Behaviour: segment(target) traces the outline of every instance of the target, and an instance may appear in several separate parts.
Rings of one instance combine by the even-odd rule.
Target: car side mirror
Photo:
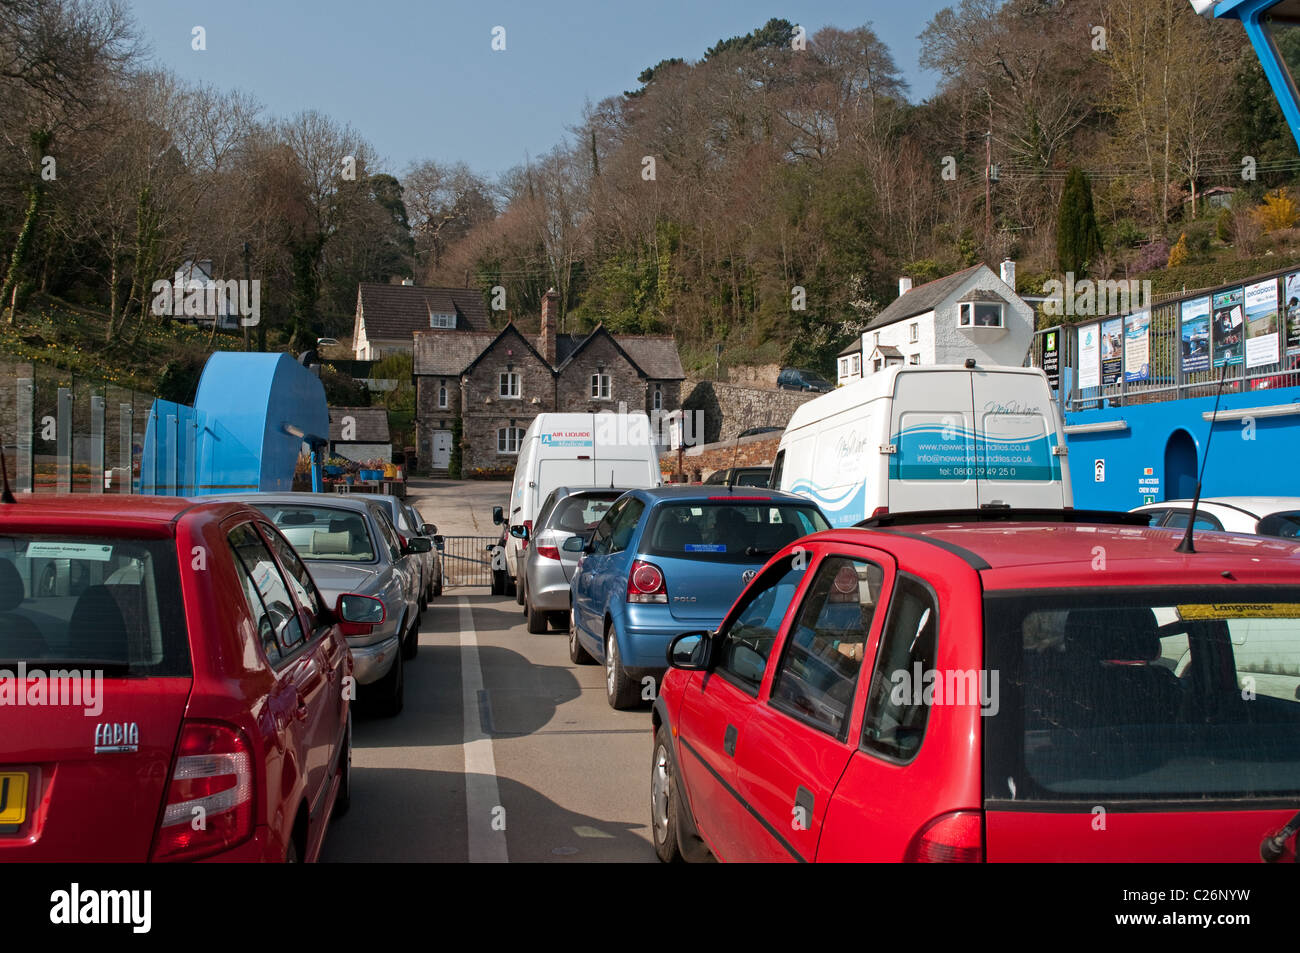
[[[432,536],[435,547],[440,551],[445,548],[445,538],[441,535],[436,535]]]
[[[704,671],[708,669],[712,652],[712,633],[707,631],[696,631],[681,634],[674,638],[668,647],[666,655],[669,667],[689,671]]]
[[[509,532],[510,536],[524,541],[528,540],[529,536],[527,527],[521,524],[517,524],[510,527]]]
[[[429,523],[425,523],[422,528],[422,534],[428,536],[432,537],[436,536],[438,532],[436,524]]]
[[[408,551],[412,553],[423,553],[430,552],[433,547],[433,542],[428,536],[416,536],[408,539],[407,544]]]
[[[338,597],[335,607],[335,614],[339,621],[341,631],[344,636],[369,634],[373,627],[384,622],[386,612],[384,604],[380,599],[356,594],[343,594]]]
[[[492,520],[495,525],[501,525],[505,523],[504,511],[502,506],[494,506],[492,510]]]
[[[585,551],[586,541],[585,537],[575,535],[565,539],[561,548],[566,552],[577,553]]]

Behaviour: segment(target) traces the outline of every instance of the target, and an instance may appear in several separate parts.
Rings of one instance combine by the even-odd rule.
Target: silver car
[[[401,537],[407,540],[421,536],[432,538],[438,531],[435,525],[426,523],[412,505],[392,495],[376,494],[367,497],[382,505],[389,519]],[[426,608],[431,598],[441,595],[442,587],[442,567],[440,554],[434,545],[429,550],[420,553],[419,562],[420,577],[419,588],[421,609]]]
[[[613,503],[625,492],[626,488],[561,487],[554,490],[544,502],[534,525],[532,535],[521,554],[518,574],[521,598],[530,633],[540,634],[548,631],[548,624],[567,629],[570,604],[570,582],[576,570],[579,554],[563,550],[564,541],[572,536],[589,534]]]
[[[341,593],[355,593],[379,599],[385,605],[385,618],[367,634],[346,637],[353,657],[355,682],[362,687],[358,700],[372,704],[379,713],[392,716],[400,712],[404,702],[403,660],[413,657],[418,649],[419,603],[418,566],[411,558],[432,544],[424,536],[410,539],[405,552],[382,506],[368,498],[306,493],[255,493],[223,497],[249,502],[266,514],[303,559],[327,602],[332,603]]]

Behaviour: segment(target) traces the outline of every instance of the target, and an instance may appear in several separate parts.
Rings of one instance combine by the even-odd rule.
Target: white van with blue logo
[[[773,470],[772,486],[814,499],[833,526],[850,526],[881,511],[973,509],[990,504],[1057,509],[1073,506],[1062,419],[1043,371],[1034,368],[935,366],[897,366],[881,370],[797,407],[782,437]]]
[[[543,413],[536,416],[519,441],[509,506],[503,514],[507,589],[513,588],[527,543],[508,532],[511,527],[523,526],[531,537],[534,520],[550,493],[558,487],[593,487],[651,488],[663,483],[656,436],[645,412],[620,412],[583,413]]]

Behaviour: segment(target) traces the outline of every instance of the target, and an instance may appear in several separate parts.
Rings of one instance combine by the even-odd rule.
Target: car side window
[[[380,508],[376,506],[370,508],[374,521],[378,525],[380,533],[389,549],[391,560],[395,563],[401,559],[401,546],[391,522],[386,513]]]
[[[552,511],[557,501],[557,490],[553,490],[547,497],[542,506],[535,521],[534,526],[538,528],[542,528],[546,526]]]
[[[300,603],[309,610],[316,625],[319,626],[324,602],[307,568],[287,540],[269,523],[259,523],[263,533],[288,575],[288,581],[297,595]]]
[[[592,555],[603,555],[609,552],[613,525],[617,520],[628,503],[628,499],[622,499],[613,506],[605,515],[597,526],[593,536],[592,545]]]
[[[273,664],[299,647],[304,638],[295,603],[270,551],[251,523],[242,523],[229,533],[227,537],[239,571],[243,573],[246,595],[256,595],[256,602],[249,598],[249,606],[257,627],[259,641]]]
[[[915,684],[917,672],[933,673],[937,647],[938,617],[937,599],[930,588],[914,577],[900,573],[896,578],[885,625],[872,674],[862,736],[863,747],[890,760],[907,763],[915,756],[923,740],[930,705],[925,701],[924,685]]]
[[[855,690],[884,577],[883,569],[869,561],[831,556],[821,562],[785,645],[774,678],[771,699],[774,706],[842,740],[846,735]]]
[[[609,553],[616,553],[624,551],[627,547],[645,509],[645,503],[639,499],[630,498],[612,526]]]
[[[744,603],[727,629],[719,634],[715,671],[750,694],[757,695],[772,647],[777,637],[781,622],[802,578],[807,570],[805,565],[794,569],[794,557],[787,557],[768,567],[760,578],[743,594]]]
[[[1169,512],[1167,509],[1157,509],[1145,511],[1148,517],[1148,527],[1160,527],[1163,521]]]
[[[1201,530],[1221,531],[1223,528],[1222,524],[1217,518],[1202,511],[1198,511],[1194,529]],[[1164,528],[1185,529],[1191,516],[1191,510],[1171,510],[1168,520],[1164,524]]]

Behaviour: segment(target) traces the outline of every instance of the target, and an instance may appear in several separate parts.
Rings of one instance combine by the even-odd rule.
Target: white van
[[[781,439],[770,485],[814,499],[834,526],[851,526],[883,509],[892,512],[943,509],[974,509],[987,504],[1056,509],[1073,506],[1062,419],[1043,371],[1034,368],[935,366],[896,366],[881,371],[797,407]]]
[[[516,527],[525,527],[531,535],[534,520],[548,495],[559,486],[645,488],[660,486],[662,479],[655,436],[646,413],[542,413],[535,418],[523,436],[516,464],[509,506],[502,512],[494,511],[494,521],[504,524],[505,572],[494,572],[493,594],[517,592],[516,584],[523,550],[527,544],[510,531]]]

